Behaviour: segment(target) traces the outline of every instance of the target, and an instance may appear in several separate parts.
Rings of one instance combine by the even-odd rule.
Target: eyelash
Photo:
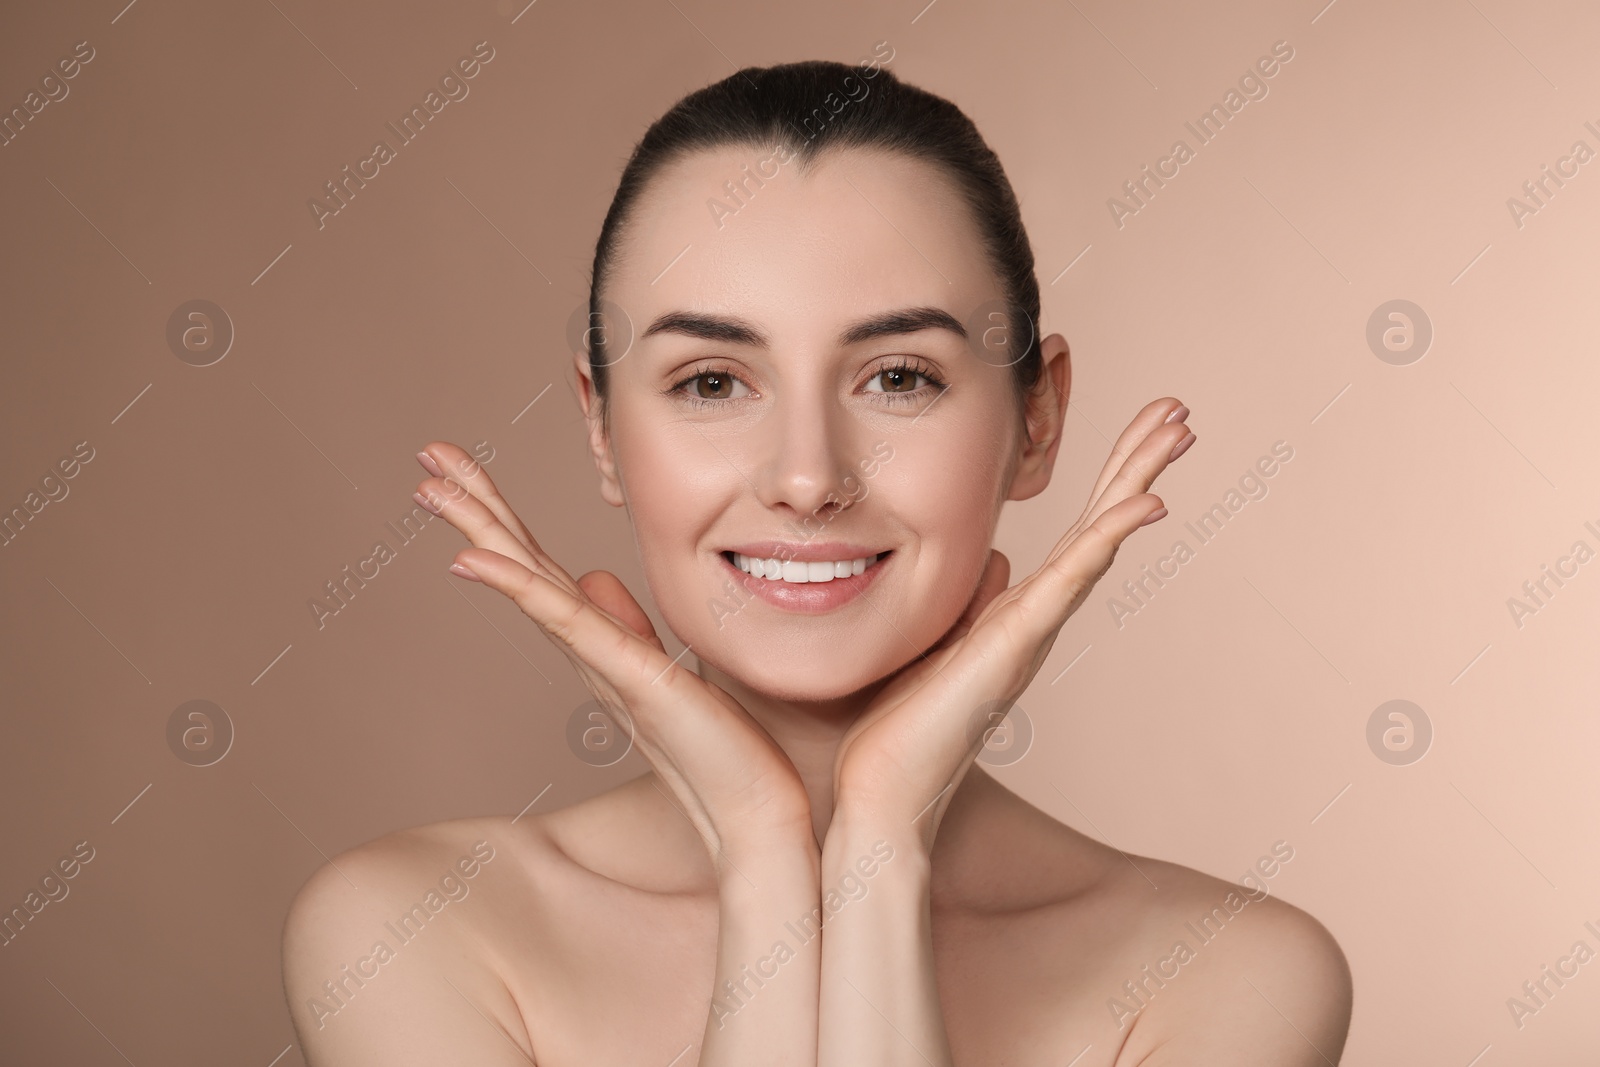
[[[729,403],[731,399],[716,400],[698,397],[684,391],[685,387],[703,377],[713,375],[734,378],[738,378],[724,368],[715,365],[703,364],[694,369],[690,374],[663,392],[668,396],[678,396],[699,410]],[[910,357],[899,357],[897,361],[879,368],[869,377],[868,382],[892,371],[909,372],[921,377],[936,391],[941,391],[947,387],[943,380],[937,377],[927,365]],[[908,402],[919,399],[925,393],[925,389],[919,388],[905,392],[890,392],[884,389],[881,393],[889,403]]]

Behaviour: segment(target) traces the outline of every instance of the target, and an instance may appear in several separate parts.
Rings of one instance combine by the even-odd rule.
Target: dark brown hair
[[[969,206],[1006,300],[1008,337],[1028,339],[1025,352],[1010,363],[1019,396],[1038,382],[1042,366],[1038,340],[1040,298],[1031,249],[1014,192],[998,160],[969,118],[951,101],[906,83],[872,61],[859,66],[812,60],[767,67],[748,67],[684,97],[649,127],[628,159],[601,229],[591,270],[589,324],[603,326],[602,295],[622,233],[651,177],[667,165],[695,151],[731,146],[768,147],[783,144],[802,173],[825,149],[859,147],[893,151],[934,164],[951,178]],[[598,397],[606,398],[608,361],[603,328],[587,330],[589,362]]]

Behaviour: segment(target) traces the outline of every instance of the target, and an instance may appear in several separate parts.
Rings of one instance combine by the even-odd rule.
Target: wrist
[[[928,851],[915,827],[894,824],[903,820],[861,820],[836,818],[830,825],[821,853],[820,874],[824,895],[831,889],[847,894],[859,884],[904,886],[914,891],[927,886],[931,870]]]
[[[913,820],[901,813],[888,813],[855,805],[842,805],[833,811],[821,850],[823,873],[874,851],[892,851],[897,859],[913,859],[924,865],[931,853],[932,823],[935,813],[931,808]]]
[[[815,896],[820,882],[821,850],[809,832],[806,840],[766,841],[753,845],[740,845],[730,842],[713,851],[711,856],[720,889],[724,896],[779,897]]]

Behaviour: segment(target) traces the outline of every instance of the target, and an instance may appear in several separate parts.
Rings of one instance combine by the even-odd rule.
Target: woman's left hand
[[[1060,628],[1110,566],[1121,543],[1132,531],[1166,514],[1160,498],[1147,491],[1162,470],[1193,441],[1184,420],[1189,410],[1170,397],[1148,403],[1120,436],[1078,521],[1065,533],[1036,573],[1008,589],[1009,563],[1001,553],[992,550],[975,596],[960,619],[928,653],[899,671],[844,736],[835,760],[833,825],[916,828],[898,837],[930,851],[942,814],[994,725],[1026,688],[1050,652]]]

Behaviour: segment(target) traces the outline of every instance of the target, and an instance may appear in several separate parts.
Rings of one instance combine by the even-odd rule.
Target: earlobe
[[[600,475],[600,490],[602,499],[613,506],[622,507],[625,503],[607,430],[605,415],[606,401],[598,397],[585,356],[579,355],[574,358],[577,380],[576,393],[586,421],[591,454]]]
[[[1069,402],[1071,383],[1070,349],[1065,339],[1059,334],[1051,334],[1041,342],[1042,363],[1037,402],[1029,405],[1039,432],[1030,435],[1037,446],[1047,450],[1051,459],[1059,446]]]
[[[1039,379],[1027,393],[1024,417],[1024,436],[1008,499],[1017,500],[1027,499],[1042,491],[1048,484],[1063,433],[1071,386],[1070,349],[1063,336],[1057,333],[1044,338],[1040,343],[1042,365]]]
[[[590,449],[600,476],[601,497],[612,506],[621,507],[626,503],[622,492],[615,459],[606,428],[603,412],[604,402],[600,401],[600,406],[589,419]]]

